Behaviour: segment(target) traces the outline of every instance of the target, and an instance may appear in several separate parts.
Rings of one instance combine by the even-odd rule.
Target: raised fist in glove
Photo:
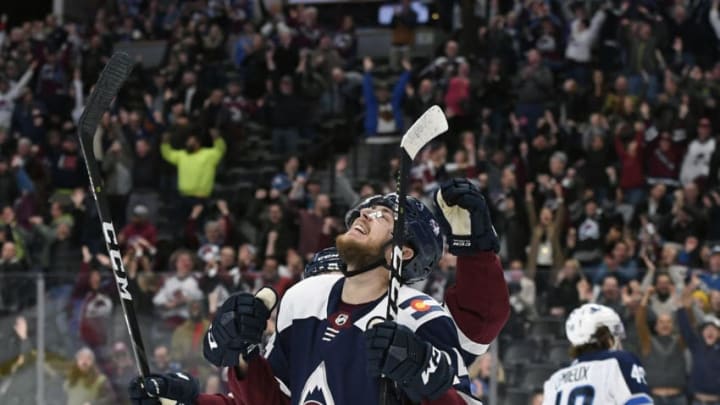
[[[277,302],[277,294],[272,288],[264,287],[254,296],[248,293],[240,293],[232,295],[226,300],[217,312],[206,334],[203,345],[203,353],[205,358],[217,367],[238,366],[240,354],[248,358],[255,355],[259,352],[259,348],[268,319]]]
[[[183,372],[163,374],[152,374],[146,377],[136,377],[130,383],[128,389],[130,398],[133,405],[161,405],[160,398],[163,398],[177,401],[178,405],[194,405],[199,394],[199,384],[197,379]]]
[[[429,343],[424,341],[418,337],[408,328],[391,321],[384,321],[374,325],[365,332],[368,364],[368,373],[370,377],[379,377],[383,375],[395,381],[410,399],[414,402],[419,402],[424,399],[434,400],[443,395],[453,384],[455,373],[446,355]]]
[[[435,202],[438,208],[439,218],[443,232],[447,235],[450,254],[459,255],[470,255],[482,251],[499,251],[499,241],[491,221],[489,208],[478,187],[466,179],[456,178],[444,183],[435,194]]]

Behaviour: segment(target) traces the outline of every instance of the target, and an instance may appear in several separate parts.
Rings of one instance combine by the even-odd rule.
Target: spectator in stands
[[[707,270],[699,275],[700,280],[709,288],[711,289],[720,291],[720,246],[716,245],[712,248]]]
[[[174,372],[181,371],[181,366],[176,362],[172,361],[169,351],[168,347],[164,345],[159,345],[154,348],[152,357],[150,360],[152,365],[152,369],[157,371],[159,373],[170,373]]]
[[[549,313],[554,316],[561,317],[567,316],[573,309],[579,307],[587,297],[582,297],[583,287],[581,283],[588,283],[583,277],[580,268],[580,263],[575,259],[565,260],[564,265],[557,275],[557,277],[552,286],[548,295],[548,301]]]
[[[75,358],[73,363],[66,375],[63,388],[67,396],[67,404],[84,404],[88,403],[101,405],[108,404],[112,404],[116,402],[108,379],[98,368],[95,362],[95,357],[92,351],[87,348],[82,348],[75,354]]]
[[[640,96],[644,95],[650,102],[654,101],[658,92],[658,82],[656,76],[659,62],[658,37],[650,22],[645,21],[631,22],[625,20],[621,22],[621,33],[620,38],[622,41],[628,56],[627,67],[628,75],[629,92],[634,95]],[[648,16],[653,21],[655,16]]]
[[[517,95],[517,104],[515,110],[516,116],[524,122],[525,129],[530,138],[534,137],[536,130],[536,124],[539,118],[544,115],[545,108],[545,104],[551,97],[553,82],[553,77],[551,71],[543,65],[541,53],[536,49],[532,49],[527,52],[527,64],[522,69],[519,74],[514,80],[514,88]]]
[[[80,319],[79,332],[81,340],[99,357],[101,362],[109,361],[108,354],[103,350],[104,346],[110,342],[109,332],[112,321],[112,314],[114,305],[111,299],[111,295],[107,288],[103,288],[98,262],[94,262],[91,266],[92,257],[87,249],[83,249],[84,256],[80,274],[74,287],[73,295],[81,299],[79,315]]]
[[[148,208],[142,204],[137,204],[132,209],[132,215],[130,221],[121,231],[118,236],[118,241],[121,247],[124,247],[126,244],[133,245],[140,243],[144,245],[149,249],[154,249],[157,244],[157,229],[150,221]]]
[[[202,342],[204,334],[209,325],[209,321],[204,314],[203,305],[202,301],[193,301],[189,303],[189,318],[175,329],[172,335],[170,351],[175,358],[181,359],[180,364],[181,369],[201,379],[206,378],[211,371],[209,366],[202,356]]]
[[[549,207],[545,206],[537,213],[533,193],[535,189],[535,183],[527,183],[526,188],[526,207],[528,218],[528,226],[531,232],[527,266],[529,277],[534,278],[539,291],[544,291],[548,287],[549,281],[553,279],[558,268],[564,259],[561,244],[561,232],[564,225],[565,211],[562,188],[560,184],[555,185],[554,190],[558,205],[555,214]]]
[[[604,246],[604,242],[602,237],[605,233],[606,224],[597,203],[594,199],[589,199],[584,202],[584,212],[582,217],[576,222],[576,226],[569,229],[567,245],[572,251],[573,258],[578,260],[579,264],[586,268],[591,268],[599,265],[602,261]]]
[[[11,120],[15,104],[15,100],[19,98],[22,94],[22,90],[28,85],[33,76],[34,72],[37,67],[38,63],[33,61],[29,68],[17,82],[11,83],[9,78],[0,75],[0,129],[5,130],[9,130],[11,125]]]
[[[585,17],[585,10],[580,6],[576,6],[575,13],[575,17],[570,24],[570,36],[567,41],[568,45],[565,51],[565,56],[568,61],[570,71],[570,75],[582,85],[586,85],[590,83],[590,79],[591,73],[589,64],[591,61],[591,51],[600,29],[606,17],[606,11],[600,8],[595,14],[589,22]]]
[[[428,77],[438,81],[441,85],[445,85],[448,79],[456,73],[460,64],[467,63],[467,59],[459,54],[459,44],[454,40],[449,40],[445,43],[443,55],[439,56],[419,73],[419,77],[423,78]]]
[[[478,357],[468,368],[468,373],[471,379],[471,391],[474,396],[486,400],[489,398],[490,388],[490,381],[492,374],[492,364],[493,356],[487,353]],[[500,389],[504,388],[505,382],[505,373],[502,365],[498,365],[497,372],[497,376]]]
[[[265,260],[264,260],[261,272],[261,278],[262,284],[255,291],[259,290],[263,286],[271,286],[277,293],[281,299],[284,293],[292,284],[292,279],[286,276],[280,275],[280,268],[278,259],[272,256],[266,256]]]
[[[717,382],[717,376],[720,376],[720,345],[718,341],[720,336],[720,321],[714,317],[699,320],[699,335],[690,320],[690,308],[692,301],[692,293],[699,285],[699,281],[695,276],[688,285],[682,298],[683,307],[678,309],[677,314],[678,325],[684,341],[692,355],[692,367],[689,380],[689,388],[694,400],[693,403],[710,403],[720,401],[720,386]]]
[[[396,70],[400,69],[402,59],[410,59],[410,53],[415,42],[415,29],[418,17],[416,12],[413,9],[409,0],[404,0],[399,4],[394,7],[391,23],[392,33],[391,45],[389,59],[390,67]]]
[[[363,61],[364,76],[363,79],[363,95],[365,102],[365,110],[364,127],[366,135],[384,135],[398,133],[404,130],[403,108],[406,86],[410,79],[411,73],[411,66],[409,60],[403,60],[402,63],[404,70],[395,84],[391,93],[388,89],[386,85],[382,85],[377,89],[374,88],[372,71],[374,67],[373,61],[366,57]]]
[[[636,131],[634,139],[625,146],[621,139],[622,133],[618,131],[615,135],[615,150],[620,160],[621,166],[619,181],[620,188],[623,193],[624,201],[632,205],[640,203],[645,197],[645,193],[644,188],[645,184],[643,154],[644,154],[643,135],[641,131]]]
[[[599,304],[613,308],[622,317],[625,312],[623,306],[622,295],[619,278],[614,274],[607,274],[602,279],[600,285],[600,293],[594,301]]]
[[[343,15],[340,29],[335,34],[333,41],[335,47],[346,62],[345,68],[347,68],[354,65],[357,59],[357,35],[355,29],[355,23],[352,15]]]
[[[537,317],[537,309],[535,304],[536,298],[536,291],[535,282],[526,276],[524,271],[522,262],[517,260],[510,263],[508,286],[510,294],[510,303],[514,313],[520,315],[525,319],[530,320]]]
[[[261,257],[273,256],[277,258],[284,258],[288,249],[294,245],[296,240],[295,233],[289,226],[285,217],[284,209],[280,203],[274,202],[268,206],[268,219],[263,223],[257,245],[260,249]]]
[[[313,209],[303,210],[299,210],[299,244],[298,253],[306,260],[311,260],[314,253],[332,245],[334,238],[343,228],[338,219],[331,216],[331,202],[329,196],[325,194],[321,194],[315,198]]]
[[[299,145],[300,133],[298,128],[304,123],[304,112],[306,111],[301,96],[295,91],[296,85],[292,76],[286,75],[280,78],[277,83],[273,83],[271,90],[266,100],[260,103],[265,108],[266,122],[272,125],[272,132],[273,152],[281,155],[296,154],[299,150]],[[271,72],[274,68],[271,64],[270,68]]]
[[[166,279],[162,287],[153,298],[153,303],[157,308],[162,319],[171,327],[175,328],[190,317],[188,304],[193,301],[198,300],[203,298],[202,293],[199,288],[197,280],[192,275],[194,266],[193,259],[193,255],[188,251],[184,250],[180,250],[175,252],[171,260],[175,271],[174,275]]]
[[[16,248],[16,244],[11,241],[7,241],[2,244],[2,249],[0,252],[0,274],[2,274],[4,279],[0,288],[0,306],[7,311],[16,311],[27,305],[32,299],[32,281],[23,279],[28,268],[25,261],[18,257],[18,253]],[[18,279],[13,283],[10,281],[16,278]]]
[[[210,133],[213,139],[213,148],[202,148],[199,136],[192,133],[187,139],[184,150],[173,149],[169,142],[169,135],[165,135],[161,148],[162,157],[170,163],[178,167],[178,189],[183,199],[181,204],[187,208],[182,211],[186,214],[195,203],[200,202],[209,197],[214,185],[216,169],[226,150],[226,145],[218,131],[212,129]]]
[[[122,341],[118,341],[113,344],[110,362],[107,367],[110,383],[114,392],[119,393],[126,389],[127,380],[129,382],[137,371],[137,369],[131,354],[126,344]],[[126,401],[122,401],[121,403],[126,403]]]
[[[67,191],[79,187],[84,187],[87,183],[87,174],[82,159],[79,155],[77,138],[73,131],[63,137],[62,141],[59,147],[52,146],[48,152],[51,161],[52,185],[55,189]]]
[[[232,225],[228,203],[224,200],[220,199],[215,202],[220,217],[215,220],[208,218],[203,227],[203,234],[199,233],[197,228],[199,228],[201,215],[205,208],[203,204],[196,204],[193,208],[191,213],[185,224],[185,246],[191,249],[195,249],[207,245],[211,245],[218,248],[231,239]]]
[[[631,280],[635,280],[639,272],[637,263],[633,258],[628,244],[622,240],[614,242],[611,252],[606,255],[604,263],[598,269],[595,273],[593,279],[595,284],[600,284],[607,274],[612,273],[624,284]]]
[[[42,217],[31,217],[30,221],[36,236],[42,245],[41,262],[42,266],[46,268],[51,267],[53,272],[59,273],[68,272],[76,272],[80,265],[81,258],[77,229],[74,230],[74,219],[71,217],[64,216],[55,220],[52,226],[44,225]]]
[[[701,176],[708,176],[711,159],[716,148],[716,141],[713,136],[711,122],[709,118],[701,118],[697,127],[697,138],[690,142],[687,152],[684,159],[680,173],[680,182],[685,185]]]
[[[656,293],[655,287],[649,287],[645,292],[641,301],[635,313],[635,325],[638,334],[641,359],[647,373],[646,377],[655,402],[659,404],[686,404],[685,398],[686,380],[685,376],[686,370],[684,351],[685,345],[682,339],[674,333],[673,322],[674,311],[662,312],[655,312],[654,328],[656,335],[652,335],[649,328],[648,309],[649,301]]]

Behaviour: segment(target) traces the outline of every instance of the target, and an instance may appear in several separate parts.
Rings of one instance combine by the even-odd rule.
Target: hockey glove
[[[131,381],[128,389],[130,398],[133,405],[161,405],[159,398],[163,398],[177,401],[179,405],[194,405],[199,394],[199,384],[197,379],[183,372],[163,374],[152,374],[146,378],[136,377]]]
[[[259,348],[269,317],[277,302],[277,294],[272,288],[264,287],[254,296],[248,293],[241,293],[230,296],[223,304],[217,312],[206,334],[203,345],[203,353],[205,358],[217,367],[238,366],[240,354],[249,358],[259,353]]]
[[[454,371],[447,357],[440,351],[418,337],[408,328],[391,321],[384,321],[365,331],[368,363],[368,374],[372,377],[379,377],[383,374],[396,382],[413,402],[419,402],[425,399],[433,400],[441,396],[452,386],[454,378]]]
[[[492,251],[497,253],[499,249],[499,241],[491,220],[488,206],[478,187],[466,179],[456,178],[444,183],[435,195],[435,201],[438,208],[440,222],[443,231],[447,236],[449,248],[449,252],[457,256],[474,254],[479,251]]]

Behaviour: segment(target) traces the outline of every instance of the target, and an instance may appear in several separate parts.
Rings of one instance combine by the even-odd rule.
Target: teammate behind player
[[[633,354],[621,350],[621,339],[625,337],[624,327],[617,313],[608,307],[596,304],[585,304],[571,312],[566,322],[566,335],[572,346],[570,355],[576,359],[571,365],[554,373],[544,385],[543,405],[574,405],[580,403],[586,405],[632,405],[653,404],[645,378],[645,372],[639,361]]]

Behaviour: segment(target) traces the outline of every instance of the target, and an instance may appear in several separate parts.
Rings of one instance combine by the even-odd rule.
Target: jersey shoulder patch
[[[437,318],[444,317],[452,318],[444,307],[433,298],[410,287],[402,286],[398,296],[398,315],[402,323],[414,330],[426,323]]]
[[[323,274],[305,279],[299,282],[287,290],[280,303],[277,324],[277,330],[281,331],[288,327],[294,319],[304,319],[314,317],[320,319],[324,319],[327,314],[327,305],[330,293],[333,287],[342,277],[342,275],[336,274]]]

